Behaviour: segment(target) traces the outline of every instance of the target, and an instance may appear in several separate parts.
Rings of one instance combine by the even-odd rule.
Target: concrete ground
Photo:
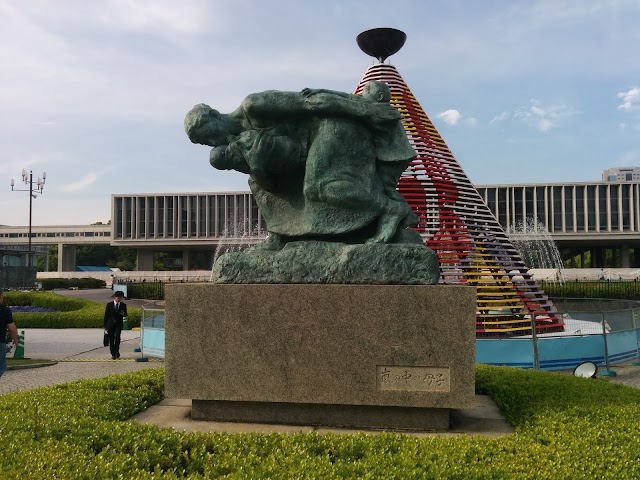
[[[140,331],[127,330],[122,332],[121,356],[119,360],[112,361],[108,347],[102,347],[103,329],[20,329],[18,324],[18,329],[25,332],[25,357],[57,361],[54,365],[38,368],[9,370],[0,379],[0,394],[29,390],[45,386],[66,383],[87,378],[95,378],[164,366],[163,359],[149,358],[148,362],[135,361],[142,355],[133,350],[139,346]],[[190,419],[190,400],[174,399],[165,399],[158,404],[132,417],[137,421],[187,431],[252,432],[296,432],[309,431],[343,433],[355,433],[347,429],[329,429],[310,426],[297,426],[227,423],[195,421]],[[444,435],[455,435],[466,434],[493,437],[512,433],[513,429],[504,419],[494,402],[485,396],[477,395],[475,404],[472,408],[452,411],[452,430]],[[610,377],[611,382],[640,388],[640,366],[625,364],[610,367],[617,373],[617,377]],[[65,290],[56,292],[70,296],[76,296],[105,303],[110,300],[111,291],[106,289],[94,290]],[[151,303],[145,300],[127,300],[128,305],[137,306]],[[434,435],[429,433],[420,433],[419,435]]]
[[[139,346],[140,331],[126,330],[122,332],[122,341],[120,349],[121,358],[113,361],[108,347],[102,347],[103,329],[22,329],[18,328],[19,332],[25,332],[25,358],[48,360],[56,361],[54,365],[38,368],[8,370],[0,379],[0,394],[29,390],[50,385],[61,384],[87,378],[97,378],[144,369],[164,366],[161,359],[151,359],[147,362],[138,362],[134,360],[142,355],[133,351]]]

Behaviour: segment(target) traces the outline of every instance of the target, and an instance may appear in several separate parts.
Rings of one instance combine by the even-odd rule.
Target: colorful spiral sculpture
[[[532,334],[532,317],[538,334],[564,330],[563,321],[550,299],[532,277],[518,252],[511,243],[501,226],[473,185],[395,67],[389,64],[379,63],[368,68],[354,93],[359,94],[368,81],[383,81],[389,85],[392,95],[391,104],[403,115],[403,124],[409,139],[418,155],[401,177],[398,189],[420,219],[417,230],[427,239],[425,243],[436,252],[440,263],[441,283],[469,283],[477,288],[477,309],[476,330],[477,336],[511,336]],[[385,44],[383,35],[389,35],[398,45],[403,33],[393,29],[373,29],[358,35],[358,43],[365,52],[379,59],[386,56],[391,49],[380,52]]]

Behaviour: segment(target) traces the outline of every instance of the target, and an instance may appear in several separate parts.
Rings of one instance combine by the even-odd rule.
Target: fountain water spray
[[[212,266],[212,270],[210,276],[210,281],[213,281],[213,267],[220,256],[227,253],[241,251],[251,246],[256,244],[267,237],[267,231],[257,226],[252,229],[247,221],[234,224],[229,222],[218,237],[213,257]]]
[[[531,217],[527,217],[525,222],[519,221],[514,225],[509,227],[506,231],[510,241],[518,251],[526,265],[532,269],[553,269],[557,271],[556,278],[557,281],[564,282],[563,265],[559,251],[549,232],[544,224]]]

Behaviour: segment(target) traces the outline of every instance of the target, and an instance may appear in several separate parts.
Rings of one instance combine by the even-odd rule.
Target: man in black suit
[[[120,358],[119,348],[121,339],[121,333],[123,326],[123,318],[127,316],[127,306],[122,300],[124,296],[124,292],[117,290],[112,296],[114,300],[106,304],[104,319],[104,328],[109,338],[109,345],[111,354],[113,360]]]

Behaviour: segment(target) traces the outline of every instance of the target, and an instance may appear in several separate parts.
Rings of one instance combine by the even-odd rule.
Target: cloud
[[[490,124],[492,124],[502,122],[508,120],[511,116],[510,112],[504,111],[498,115],[493,117],[489,123]]]
[[[573,0],[558,0],[554,1],[542,1],[526,2],[512,7],[511,13],[520,17],[526,16],[533,25],[542,26],[551,23],[562,23],[573,20],[600,15],[607,11],[615,11],[615,2],[611,2],[607,0],[598,0],[587,2],[577,2]]]
[[[626,111],[634,110],[640,107],[640,87],[635,87],[626,92],[618,92],[617,97],[622,99],[623,103],[616,108]]]
[[[520,119],[530,126],[542,132],[547,132],[555,128],[559,127],[562,120],[576,115],[579,113],[567,105],[551,105],[545,106],[535,99],[531,99],[529,108],[522,108],[514,113],[514,117]]]
[[[640,164],[640,150],[631,150],[625,152],[621,154],[617,161],[617,165],[622,166],[636,165]]]
[[[98,176],[96,172],[90,172],[81,179],[61,187],[61,190],[67,192],[75,192],[85,190],[90,186],[97,180]]]
[[[126,30],[159,33],[165,35],[169,32],[174,32],[183,35],[191,35],[202,32],[211,27],[206,21],[207,15],[206,2],[182,2],[178,4],[169,0],[107,0],[99,17],[100,21],[112,28],[120,28]]]
[[[442,119],[446,124],[454,126],[458,124],[462,116],[459,111],[454,109],[450,109],[436,115],[436,118]]]

